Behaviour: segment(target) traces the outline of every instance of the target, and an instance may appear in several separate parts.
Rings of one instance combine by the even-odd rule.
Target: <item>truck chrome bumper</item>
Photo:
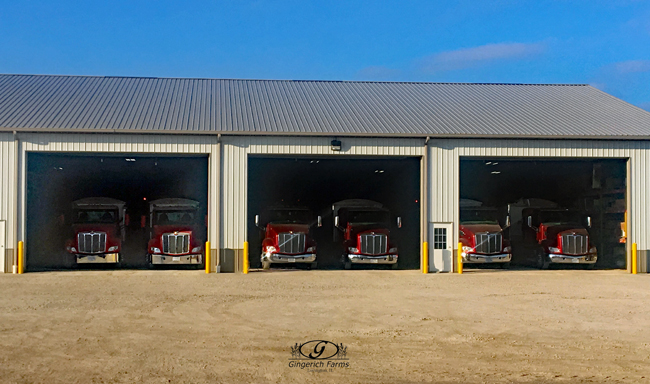
[[[76,260],[77,264],[110,263],[118,263],[120,260],[119,253],[109,253],[107,254],[98,254],[90,255],[80,254],[76,254]]]
[[[597,259],[597,254],[578,255],[576,256],[572,255],[556,254],[549,254],[548,257],[551,263],[565,263],[588,264],[592,264],[596,263]]]
[[[510,262],[512,258],[512,254],[508,253],[500,254],[487,255],[481,254],[472,254],[462,253],[463,263],[469,263],[467,264],[476,263],[505,263]]]
[[[310,254],[290,255],[280,254],[274,253],[276,254],[261,254],[261,262],[280,263],[311,263],[316,261],[316,254]]]
[[[397,263],[398,255],[390,255],[372,256],[352,254],[348,254],[347,257],[350,262],[356,264],[393,264]]]
[[[172,255],[165,255],[155,254],[151,256],[151,264],[155,265],[170,264],[202,264],[202,254],[180,255],[176,256]]]

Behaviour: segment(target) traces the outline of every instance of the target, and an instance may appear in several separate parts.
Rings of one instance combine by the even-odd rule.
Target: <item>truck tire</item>
[[[310,262],[309,268],[312,269],[317,269],[317,262],[312,262],[311,264]]]
[[[510,264],[512,263],[509,262],[504,262],[506,263],[501,263],[500,267],[502,268],[500,269],[508,269],[510,268]]]
[[[549,268],[550,263],[545,253],[542,249],[538,249],[536,252],[537,267],[542,270],[545,270]]]
[[[392,264],[391,267],[392,270],[397,270],[398,268],[398,264],[396,263],[394,264]]]
[[[263,261],[262,264],[262,269],[265,270],[269,270],[271,266],[271,263],[267,261]]]
[[[590,270],[596,269],[595,268],[595,263],[591,264],[585,264],[585,269]]]
[[[351,264],[352,263],[348,261],[344,263],[344,269],[349,270],[350,270],[352,266]]]

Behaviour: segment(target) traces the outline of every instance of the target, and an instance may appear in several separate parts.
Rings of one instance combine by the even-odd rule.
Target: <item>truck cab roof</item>
[[[101,197],[88,197],[90,198],[85,198],[74,201],[72,204],[74,208],[82,208],[82,209],[115,207],[122,208],[127,204],[123,201],[111,198]]]
[[[182,198],[164,198],[150,201],[149,205],[151,210],[160,209],[168,210],[181,209],[198,209],[200,204],[199,202],[194,200]]]

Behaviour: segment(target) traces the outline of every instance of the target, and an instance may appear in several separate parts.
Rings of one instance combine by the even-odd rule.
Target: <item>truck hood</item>
[[[477,233],[487,232],[494,233],[502,232],[502,228],[497,224],[469,224],[465,225],[461,224],[459,229],[467,234],[469,233],[467,232],[476,234]]]
[[[367,232],[372,232],[384,234],[388,236],[390,232],[388,229],[384,228],[379,224],[348,224],[349,233],[348,234],[348,238],[352,239],[358,235]]]
[[[72,227],[75,233],[86,232],[106,232],[108,236],[115,236],[117,229],[117,224],[74,224]]]
[[[275,233],[291,232],[295,232],[308,233],[310,226],[307,224],[280,224],[268,223],[268,229]]]
[[[194,229],[194,227],[190,225],[154,225],[154,234],[156,237],[160,236],[165,233],[182,232],[192,232]]]
[[[588,231],[584,228],[575,225],[567,224],[560,224],[558,225],[551,225],[547,227],[547,238],[550,239],[555,238],[559,234],[566,234],[573,233],[588,236]]]

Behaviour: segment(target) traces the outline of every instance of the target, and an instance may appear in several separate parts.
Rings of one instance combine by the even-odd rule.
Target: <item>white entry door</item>
[[[429,228],[429,272],[452,272],[453,264],[452,265],[453,249],[453,240],[452,223],[430,223]]]

